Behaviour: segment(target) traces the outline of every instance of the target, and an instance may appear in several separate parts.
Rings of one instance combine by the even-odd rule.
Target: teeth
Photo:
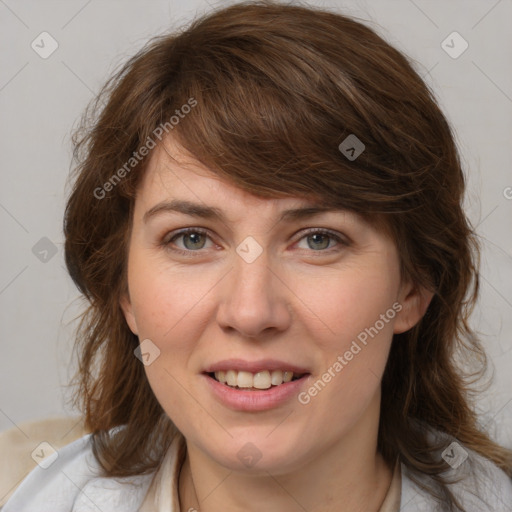
[[[267,371],[263,371],[255,374],[253,378],[253,385],[252,387],[259,389],[266,389],[270,388],[272,384],[271,381],[271,377],[269,372]]]
[[[226,381],[229,386],[237,386],[237,372],[234,371],[234,370],[230,370],[226,372]]]
[[[290,371],[283,371],[279,370],[258,372],[254,374],[250,372],[244,371],[229,370],[227,371],[218,371],[214,373],[215,379],[232,387],[245,388],[268,389],[272,386],[276,386],[290,381],[294,378],[294,373]],[[295,377],[299,377],[299,375],[295,375]]]
[[[253,376],[251,373],[244,371],[239,371],[237,377],[237,384],[239,388],[249,388],[253,387]]]
[[[271,376],[271,384],[274,385],[278,385],[282,383],[283,381],[283,372],[279,370],[275,370],[277,371],[272,371]]]

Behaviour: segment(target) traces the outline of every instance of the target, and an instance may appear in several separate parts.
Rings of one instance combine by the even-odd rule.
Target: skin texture
[[[408,330],[418,322],[428,306],[432,295],[400,280],[398,253],[392,241],[351,212],[334,211],[299,220],[277,222],[282,210],[312,204],[305,198],[263,199],[247,193],[205,169],[170,138],[154,151],[136,198],[128,261],[128,295],[120,301],[129,327],[142,340],[149,339],[160,349],[160,356],[144,369],[159,403],[187,439],[187,456],[179,482],[182,511],[194,507],[202,511],[266,510],[271,511],[377,511],[390,485],[391,471],[376,451],[380,401],[380,385],[393,335]],[[311,373],[303,387],[305,391],[346,352],[357,335],[374,324],[396,302],[401,309],[308,404],[301,404],[296,396],[274,409],[256,412],[235,411],[221,404],[211,393],[202,374],[207,365],[230,357],[252,361],[269,357],[304,367]],[[226,220],[196,218],[180,213],[160,212],[143,221],[144,214],[157,204],[179,198],[222,209]],[[264,251],[250,264],[238,255],[236,247],[251,235]],[[262,458],[248,469],[236,455],[248,441],[256,446]],[[204,228],[210,235],[191,239],[184,236],[173,238],[179,228]],[[348,246],[332,238],[304,233],[307,228],[331,229]],[[179,248],[192,255],[178,254]]]

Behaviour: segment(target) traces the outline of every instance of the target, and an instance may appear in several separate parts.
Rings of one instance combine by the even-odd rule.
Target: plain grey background
[[[182,26],[195,16],[234,2],[195,0],[107,0],[0,0],[1,63],[0,68],[0,153],[1,157],[0,222],[2,236],[0,276],[0,321],[2,353],[0,360],[0,431],[25,421],[75,413],[68,402],[74,326],[72,321],[82,307],[78,293],[66,272],[63,257],[62,215],[69,187],[67,181],[71,157],[70,133],[85,108],[114,69],[143,46],[150,37]],[[489,355],[495,381],[476,403],[481,419],[496,439],[512,448],[512,107],[512,34],[512,0],[337,0],[308,2],[361,18],[415,61],[415,66],[434,91],[457,136],[468,181],[466,210],[483,242],[481,296],[471,324],[478,329]],[[44,55],[57,44],[57,48],[50,56]]]

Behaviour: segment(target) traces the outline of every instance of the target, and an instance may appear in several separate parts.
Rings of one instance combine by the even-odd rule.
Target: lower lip
[[[300,378],[268,389],[255,391],[251,390],[245,391],[235,388],[230,387],[218,381],[206,374],[202,374],[215,397],[224,405],[234,410],[251,412],[269,410],[277,407],[288,401],[293,397],[298,395],[309,374],[307,374]]]

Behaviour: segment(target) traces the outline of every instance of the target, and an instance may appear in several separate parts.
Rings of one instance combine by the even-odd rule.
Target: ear
[[[402,308],[395,317],[394,330],[395,334],[406,332],[417,324],[421,319],[425,313],[433,297],[434,293],[422,287],[407,283],[401,290],[398,301]]]
[[[120,305],[125,317],[127,323],[129,327],[133,334],[138,335],[138,331],[132,305],[128,293],[126,293],[121,296]]]

